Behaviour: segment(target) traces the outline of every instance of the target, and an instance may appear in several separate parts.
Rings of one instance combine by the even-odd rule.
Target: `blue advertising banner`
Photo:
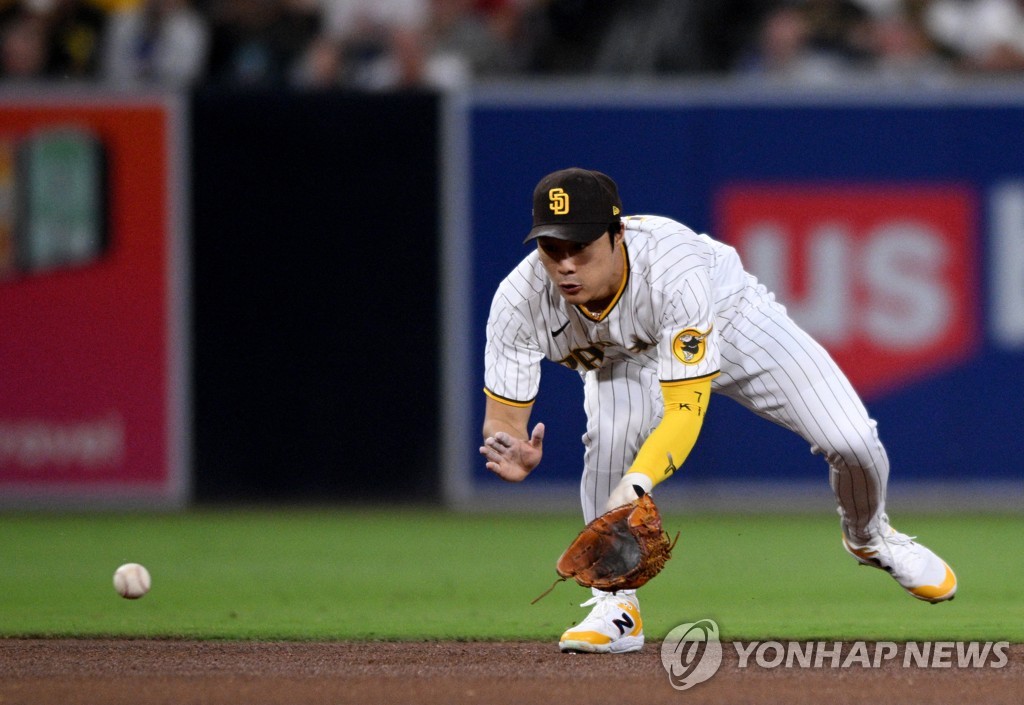
[[[626,214],[664,214],[736,247],[748,269],[772,289],[797,321],[830,350],[863,397],[892,459],[892,482],[999,482],[1021,491],[1024,444],[1024,92],[871,96],[747,96],[634,91],[585,93],[479,92],[466,106],[468,240],[472,255],[470,358],[474,392],[483,388],[484,328],[497,283],[531,250],[522,241],[531,224],[531,190],[543,174],[571,165],[603,170],[617,180]],[[713,397],[699,442],[679,475],[711,482],[818,482],[827,490],[827,466],[800,438],[755,416],[725,397]],[[547,362],[531,422],[547,424],[544,462],[528,483],[577,484],[582,466],[582,386],[577,373]],[[485,395],[474,396],[468,452],[474,489],[504,484],[489,474],[476,452]]]

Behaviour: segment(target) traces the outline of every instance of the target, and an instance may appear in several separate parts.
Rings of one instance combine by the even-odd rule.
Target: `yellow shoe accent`
[[[857,548],[850,544],[844,535],[842,539],[848,552],[860,559],[869,560],[879,552],[865,548]]]
[[[950,599],[955,595],[957,587],[957,580],[955,574],[947,564],[944,564],[946,572],[944,580],[940,585],[934,586],[923,586],[907,590],[910,594],[917,598],[928,602],[935,603]]]
[[[595,645],[605,645],[611,643],[612,640],[610,636],[593,631],[578,631],[565,631],[560,640],[562,642],[572,641],[575,642],[584,642]]]

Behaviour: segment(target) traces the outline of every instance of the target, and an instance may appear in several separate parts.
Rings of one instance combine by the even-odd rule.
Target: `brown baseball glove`
[[[671,540],[663,528],[659,511],[650,495],[644,494],[632,502],[612,509],[590,522],[562,554],[556,565],[556,571],[561,577],[548,590],[532,602],[536,602],[560,582],[573,577],[580,586],[597,588],[609,592],[640,587],[657,575],[670,557],[678,538]]]

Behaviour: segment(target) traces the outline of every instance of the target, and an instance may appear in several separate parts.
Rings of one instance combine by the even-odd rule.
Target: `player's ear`
[[[624,238],[624,223],[619,219],[610,224],[608,232],[611,246],[613,250]]]

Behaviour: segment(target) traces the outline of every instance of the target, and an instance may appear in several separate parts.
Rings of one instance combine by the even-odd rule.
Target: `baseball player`
[[[886,570],[912,596],[931,603],[952,599],[958,586],[953,570],[934,552],[890,526],[884,504],[890,463],[872,421],[853,387],[826,351],[790,319],[772,293],[745,271],[735,250],[666,216],[622,216],[617,186],[610,177],[597,171],[571,168],[550,173],[537,184],[533,196],[533,226],[525,240],[537,245],[499,285],[492,302],[486,332],[484,441],[480,449],[488,469],[507,481],[523,481],[542,461],[544,423],[527,430],[538,389],[543,357],[578,371],[583,384],[586,425],[580,494],[585,522],[648,491],[678,470],[694,446],[713,392],[731,397],[755,413],[799,434],[829,465],[845,549],[861,563]],[[562,651],[620,653],[640,650],[645,640],[636,591],[602,592],[594,589],[588,617],[560,637]]]

